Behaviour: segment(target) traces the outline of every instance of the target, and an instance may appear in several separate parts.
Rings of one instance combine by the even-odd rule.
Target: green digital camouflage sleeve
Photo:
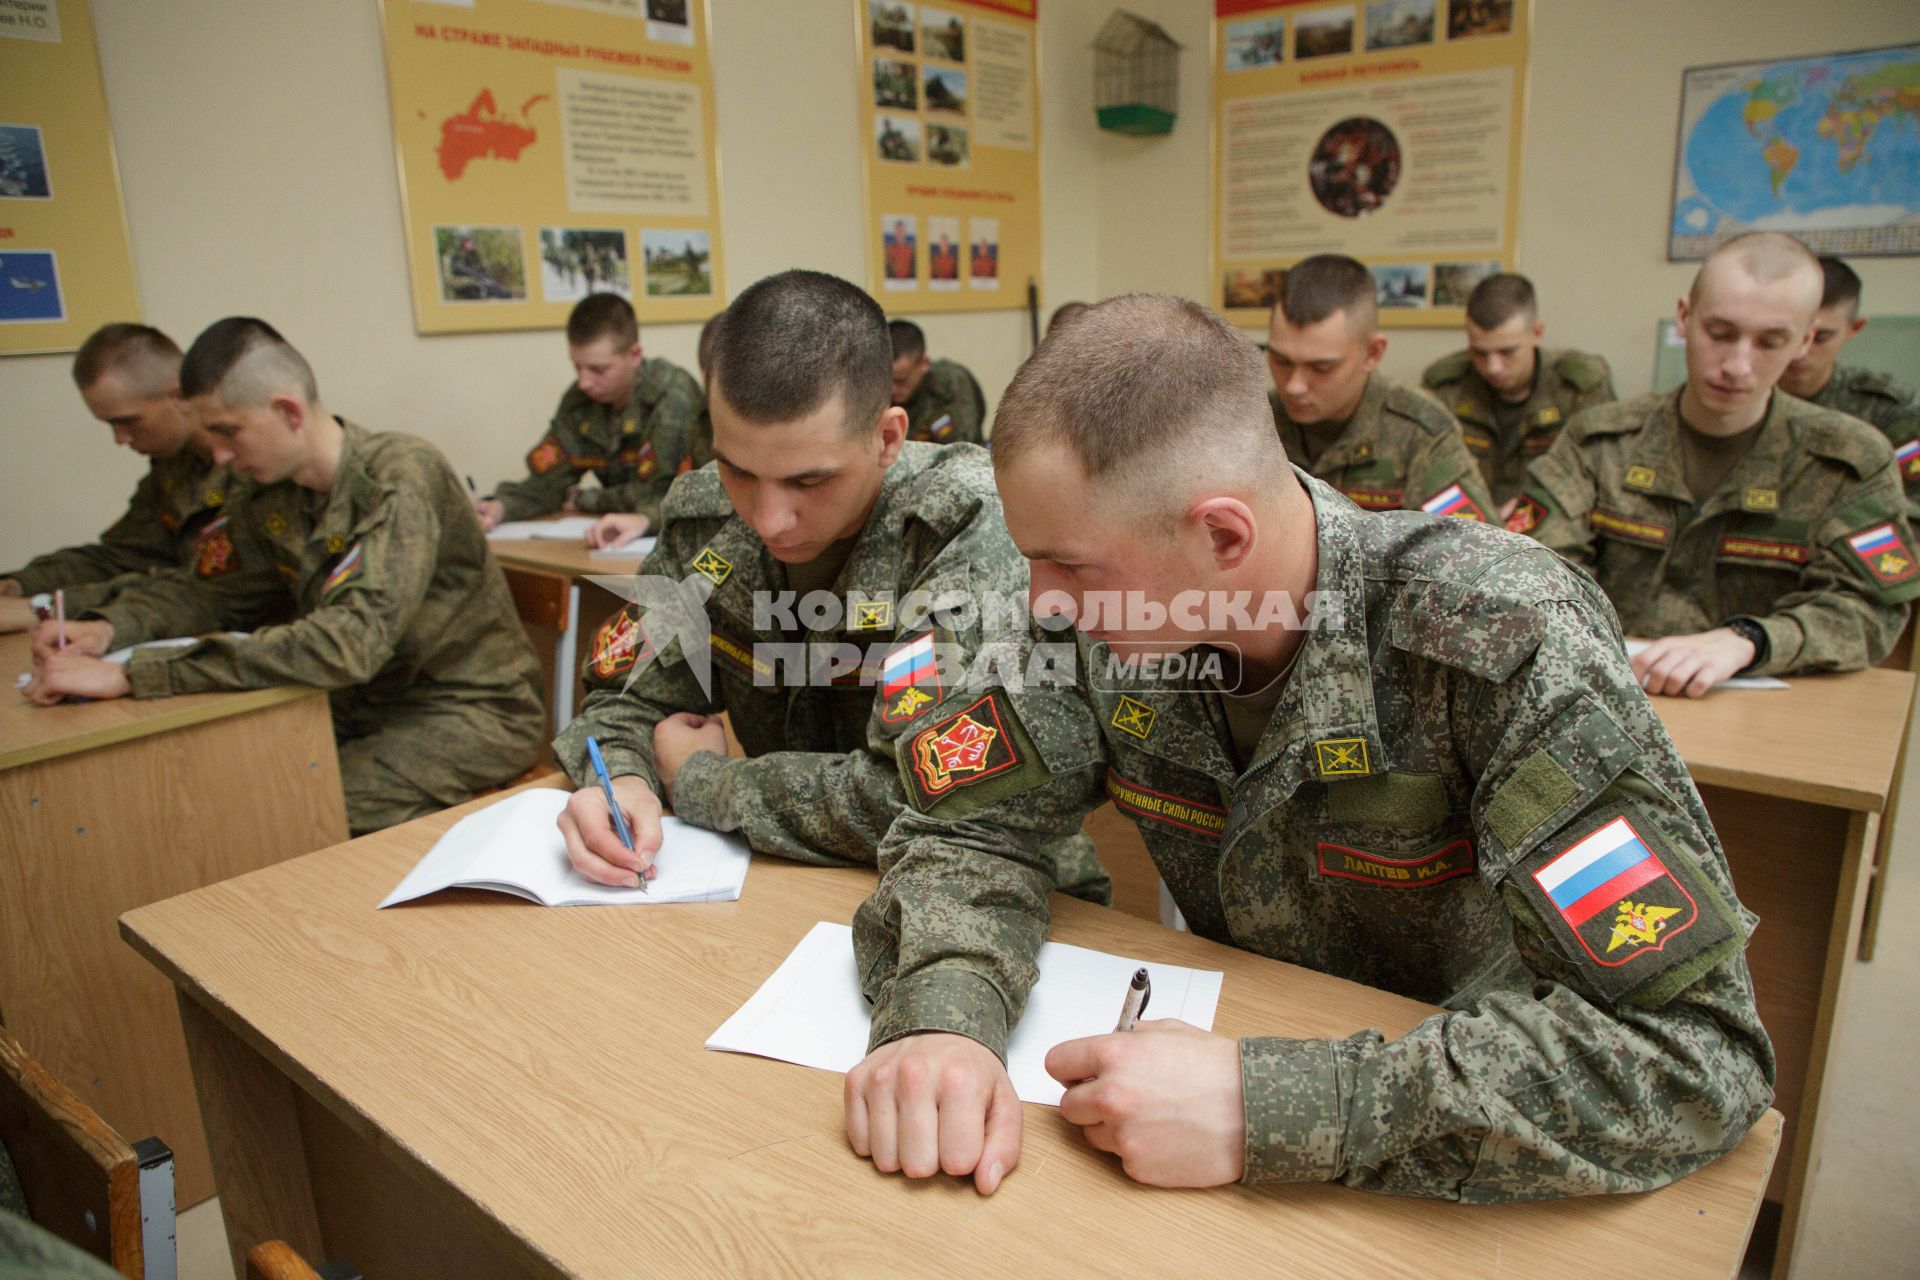
[[[316,606],[291,623],[260,628],[246,638],[212,637],[186,650],[137,652],[129,663],[128,676],[136,697],[154,697],[205,691],[299,684],[330,690],[366,684],[388,664],[425,599],[438,563],[441,525],[436,505],[425,498],[449,482],[424,473],[414,478],[398,477],[387,497],[356,524],[343,556],[329,577]]]
[[[1777,599],[1771,613],[1754,619],[1767,633],[1769,649],[1767,660],[1753,669],[1756,675],[1858,670],[1878,663],[1892,650],[1907,622],[1911,601],[1920,594],[1920,565],[1895,464],[1891,463],[1846,492],[1814,534],[1814,552],[1800,574],[1798,589]]]
[[[968,689],[948,698],[899,744],[899,769],[910,804],[892,824],[880,848],[878,889],[855,913],[853,932],[856,964],[864,992],[874,1007],[869,1049],[915,1033],[940,1031],[967,1035],[1004,1057],[1007,1039],[1037,978],[1036,959],[1049,925],[1048,895],[1058,874],[1051,854],[1103,800],[1104,763],[1097,728],[1086,702],[1072,689],[1010,691],[993,687]]]
[[[137,485],[126,511],[102,534],[99,543],[62,549],[35,558],[22,568],[0,576],[14,578],[28,595],[102,581],[124,574],[175,567],[179,560],[180,545],[177,533],[169,531],[161,517],[168,507],[158,473],[150,470]]]
[[[1564,428],[1546,453],[1529,464],[1525,483],[1505,526],[1509,531],[1531,536],[1572,564],[1591,570],[1596,561],[1594,537],[1588,521],[1597,487],[1580,444],[1584,437],[1579,425],[1587,415],[1582,413]]]
[[[1461,643],[1459,618],[1414,632],[1414,655],[1479,669],[1450,671],[1453,738],[1479,781],[1471,804],[1477,859],[1512,914],[1517,951],[1536,976],[1531,989],[1499,989],[1463,1009],[1434,1015],[1395,1041],[1368,1030],[1341,1040],[1248,1039],[1242,1042],[1247,1181],[1336,1180],[1368,1190],[1475,1203],[1645,1190],[1695,1171],[1735,1145],[1771,1101],[1772,1049],[1758,1019],[1742,947],[1755,919],[1737,904],[1721,850],[1688,775],[1630,673],[1604,600],[1576,584],[1556,591],[1539,574],[1523,585],[1540,604],[1503,603],[1505,647]],[[1613,849],[1620,862],[1584,863],[1590,873],[1609,877],[1615,864],[1641,873],[1634,881],[1606,878],[1569,906],[1553,894],[1587,889],[1568,869],[1596,849]]]
[[[1409,484],[1405,502],[1408,509],[1418,509],[1456,483],[1479,511],[1483,520],[1497,521],[1497,510],[1478,464],[1464,442],[1457,423],[1448,416],[1448,430],[1430,434],[1408,470]]]
[[[570,456],[578,452],[580,434],[576,423],[577,405],[586,399],[575,387],[569,387],[550,422],[549,430],[529,452],[526,458],[529,473],[525,479],[500,483],[491,496],[503,504],[505,520],[531,519],[560,511],[569,489],[578,483],[584,473],[570,464]]]
[[[661,374],[667,385],[648,416],[647,428],[656,466],[650,476],[579,493],[575,504],[586,513],[633,512],[647,516],[650,528],[659,528],[664,498],[683,461],[691,456],[695,435],[704,405],[699,385],[685,371],[669,366]]]
[[[246,630],[285,616],[290,596],[270,548],[240,517],[229,516],[228,534],[233,548],[222,572],[204,577],[193,568],[177,568],[143,576],[118,579],[116,587],[85,610],[85,616],[110,622],[115,647],[224,630]]]
[[[712,714],[721,709],[684,659],[680,640],[661,635],[657,649],[640,610],[631,602],[601,625],[593,638],[583,676],[587,694],[580,713],[552,742],[556,760],[578,787],[594,785],[596,778],[587,753],[586,737],[596,737],[610,776],[638,776],[659,796],[661,788],[654,762],[654,726],[674,713]],[[691,559],[705,542],[688,522],[670,522],[638,571],[641,577],[659,576],[683,583],[691,574]]]
[[[843,753],[787,751],[731,760],[704,753],[688,760],[675,784],[675,812],[703,827],[742,833],[755,850],[808,862],[873,865],[877,848],[906,800],[895,755],[897,743],[885,729],[876,705],[865,748]],[[948,541],[902,594],[921,593],[930,601],[975,601],[1007,589],[1009,574],[977,573],[970,559],[981,546],[995,541],[984,526]],[[936,627],[930,618],[901,618],[897,634],[905,640],[930,632],[936,637],[942,665],[960,673],[969,669],[978,651],[980,630],[976,624],[959,631]],[[873,691],[877,702],[884,702],[878,683]],[[1011,553],[1002,536],[997,543]],[[931,718],[930,710],[914,722]]]

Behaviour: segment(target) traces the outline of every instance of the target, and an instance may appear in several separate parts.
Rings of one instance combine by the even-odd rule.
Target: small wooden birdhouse
[[[1139,136],[1164,135],[1172,130],[1177,110],[1180,45],[1161,26],[1123,10],[1116,10],[1099,30],[1094,45],[1096,56],[1096,106],[1100,128]]]

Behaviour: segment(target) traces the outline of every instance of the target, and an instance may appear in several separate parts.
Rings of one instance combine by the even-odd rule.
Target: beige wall
[[[313,359],[331,407],[377,428],[412,430],[434,441],[484,486],[516,471],[569,376],[558,332],[420,337],[412,330],[376,5],[280,0],[92,0],[146,319],[184,340],[224,313],[255,312],[278,324]],[[1871,46],[1920,38],[1907,0],[1852,0],[1816,12],[1798,0],[1538,0],[1521,219],[1521,266],[1542,288],[1551,340],[1598,349],[1613,359],[1622,391],[1644,388],[1651,374],[1653,321],[1685,287],[1691,269],[1664,262],[1663,238],[1680,75],[1685,65]],[[1099,133],[1092,122],[1090,40],[1113,6],[1106,0],[1044,0],[1041,44],[1046,236],[1042,305],[1144,288],[1206,296],[1208,12],[1206,0],[1127,0],[1185,42],[1181,119],[1170,138],[1143,141]],[[860,177],[849,0],[714,0],[717,106],[730,277],[734,287],[798,264],[862,278]],[[90,538],[119,511],[142,466],[83,415],[60,356],[0,360],[0,567],[51,545]],[[928,319],[932,346],[965,357],[994,396],[1027,352],[1024,317],[1012,312]],[[1870,310],[1920,312],[1920,259],[1861,260]],[[1390,371],[1409,375],[1456,343],[1452,333],[1396,331],[1386,360]],[[649,328],[648,349],[692,367],[695,328]]]
[[[1622,394],[1646,390],[1653,374],[1654,323],[1686,288],[1694,268],[1664,260],[1680,82],[1686,66],[1847,50],[1920,40],[1920,19],[1911,0],[1854,0],[1818,6],[1791,0],[1536,0],[1519,231],[1519,267],[1541,290],[1549,342],[1584,347],[1608,356]],[[1207,67],[1211,5],[1197,0],[1128,0],[1127,7],[1164,25],[1184,45],[1181,117],[1171,138],[1145,141],[1105,134],[1099,143],[1099,285],[1104,294],[1145,288],[1207,296],[1209,183]],[[1920,312],[1920,259],[1857,259],[1869,311]],[[1416,378],[1427,362],[1461,345],[1453,330],[1393,330],[1385,365],[1389,373]]]

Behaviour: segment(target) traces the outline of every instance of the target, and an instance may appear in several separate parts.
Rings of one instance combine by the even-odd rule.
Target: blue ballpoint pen
[[[634,840],[613,790],[612,781],[607,769],[596,738],[589,736],[586,741],[590,760],[606,798],[616,831],[623,845],[630,851],[635,850]],[[641,892],[647,892],[647,879],[643,872],[637,876]]]

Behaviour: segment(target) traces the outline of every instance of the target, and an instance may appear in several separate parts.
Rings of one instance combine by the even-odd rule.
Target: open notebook
[[[1175,1018],[1210,1031],[1221,990],[1223,973],[1139,960],[1048,941],[1038,955],[1039,979],[1007,1047],[1007,1070],[1022,1101],[1057,1106],[1065,1089],[1044,1070],[1045,1054],[1062,1041],[1113,1032],[1134,970],[1144,965],[1149,971],[1152,995],[1142,1019]],[[706,1041],[706,1049],[750,1054],[838,1072],[848,1072],[866,1056],[872,1014],[860,989],[849,926],[818,922],[768,980]]]
[[[598,516],[578,515],[545,520],[510,521],[501,523],[487,533],[488,540],[547,540],[584,542],[587,534],[597,522]]]
[[[1763,676],[1733,676],[1712,686],[1712,690],[1768,690],[1789,688],[1787,682],[1773,677]],[[1646,640],[1631,639],[1626,642],[1626,648],[1629,658],[1636,656],[1648,648],[1651,642]]]
[[[751,858],[745,840],[695,827],[670,817],[663,819],[663,843],[655,864],[659,873],[646,890],[601,886],[580,876],[570,865],[555,821],[567,803],[569,792],[542,788],[509,796],[457,822],[422,858],[379,906],[384,908],[452,887],[487,889],[512,894],[550,906],[595,905],[647,905],[738,900]]]

